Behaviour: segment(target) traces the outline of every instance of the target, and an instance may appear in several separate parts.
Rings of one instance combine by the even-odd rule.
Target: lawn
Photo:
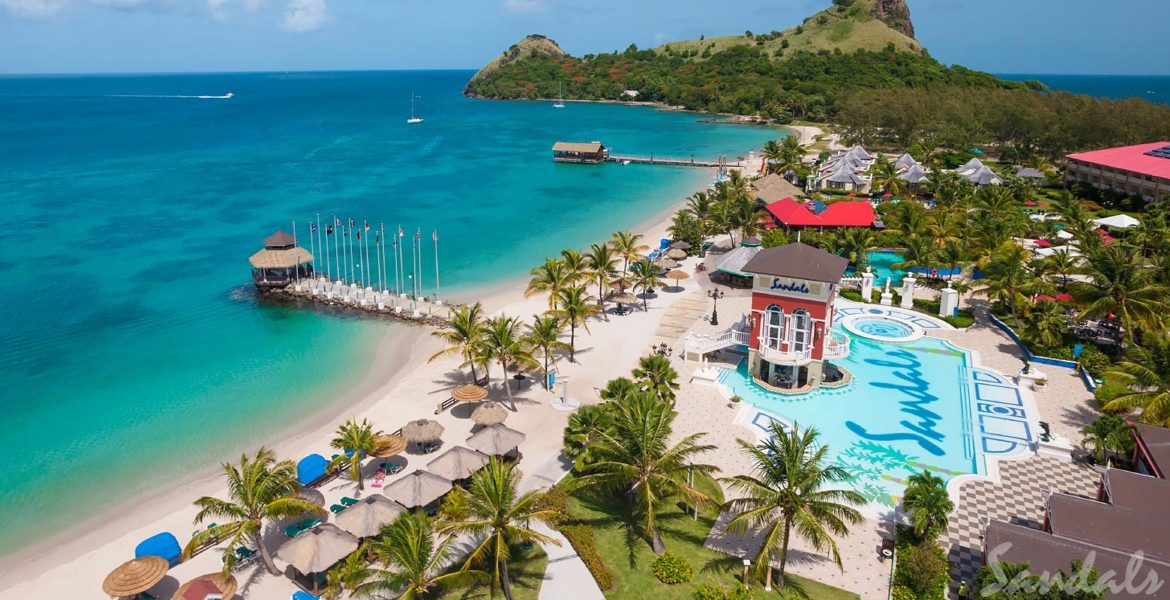
[[[598,551],[612,572],[617,583],[606,596],[611,599],[638,599],[645,598],[690,600],[696,586],[707,581],[732,588],[742,575],[742,559],[708,549],[703,545],[717,514],[712,510],[701,511],[697,520],[679,504],[667,507],[660,515],[660,527],[667,550],[687,560],[694,571],[694,579],[688,583],[669,585],[658,582],[651,567],[655,556],[640,530],[640,522],[632,516],[626,504],[579,489],[568,503],[574,518],[593,527]],[[795,598],[795,588],[803,589],[805,597],[815,600],[859,600],[859,595],[792,575],[787,578],[792,589],[785,593],[766,594],[760,587],[752,590],[754,597]],[[722,495],[714,481],[708,480],[696,486],[721,500]]]
[[[512,559],[509,564],[509,572],[511,577],[513,600],[537,600],[548,561],[547,555],[537,543],[528,548],[516,545],[512,550]],[[447,590],[435,597],[440,600],[485,600],[503,597],[501,592],[496,592],[495,597],[491,593],[490,585],[475,585],[467,588]]]

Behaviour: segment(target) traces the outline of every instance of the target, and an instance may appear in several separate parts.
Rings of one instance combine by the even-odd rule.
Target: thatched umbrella
[[[676,283],[676,288],[681,287],[681,280],[687,279],[690,277],[686,272],[678,270],[671,270],[665,274],[665,277],[674,280]]]
[[[296,497],[322,507],[325,505],[325,498],[323,493],[315,488],[302,487],[296,492]]]
[[[184,594],[193,586],[210,584],[225,599],[233,599],[238,588],[238,584],[234,576],[220,572],[205,574],[188,581],[179,587],[171,597],[178,600],[184,598]],[[200,585],[199,582],[207,582]]]
[[[693,246],[686,241],[680,240],[681,241],[676,241],[670,245],[670,249],[674,249],[688,250]]]
[[[488,390],[481,386],[474,384],[466,384],[458,387],[453,390],[451,396],[456,400],[462,402],[474,402],[482,400],[488,396]]]
[[[525,434],[500,424],[485,427],[467,438],[466,443],[472,448],[488,455],[503,455],[517,448],[526,438]]]
[[[687,251],[676,248],[673,248],[667,251],[666,256],[672,259],[679,260],[685,259],[687,256]]]
[[[132,559],[115,568],[104,580],[102,586],[103,591],[110,596],[119,597],[134,596],[147,591],[162,580],[170,567],[168,561],[160,556],[149,555]]]
[[[663,257],[653,263],[659,267],[663,269],[673,269],[678,267],[679,263],[672,259],[667,257]]]
[[[359,544],[358,539],[335,525],[326,523],[318,526],[287,541],[278,548],[276,553],[277,557],[289,564],[300,573],[306,575],[323,572],[356,550]]]
[[[383,435],[376,438],[376,450],[370,454],[377,458],[389,458],[402,453],[406,448],[407,442],[405,438],[401,436],[389,435]]]
[[[416,421],[412,421],[402,428],[403,437],[408,441],[416,444],[435,441],[439,440],[445,428],[439,423],[435,421],[426,419],[421,419]]]
[[[474,423],[481,425],[490,425],[502,423],[507,419],[508,412],[503,406],[496,402],[487,402],[476,408],[471,414],[471,418]]]
[[[460,446],[454,446],[427,464],[428,471],[446,479],[454,481],[468,478],[487,463],[489,457],[474,450]]]
[[[377,535],[382,526],[392,522],[407,510],[400,505],[381,494],[374,494],[364,498],[356,504],[346,509],[335,517],[336,525],[359,538],[364,538]]]
[[[632,293],[624,292],[612,296],[609,300],[618,304],[620,309],[622,305],[629,304],[635,304],[639,301]]]
[[[396,480],[383,489],[383,494],[389,498],[408,508],[414,508],[428,505],[441,497],[453,488],[452,481],[423,470],[417,470]]]

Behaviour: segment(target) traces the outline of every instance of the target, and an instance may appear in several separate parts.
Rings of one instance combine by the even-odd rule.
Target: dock
[[[441,326],[449,321],[451,306],[424,298],[415,299],[407,294],[396,294],[391,292],[339,281],[335,282],[322,278],[301,279],[282,288],[268,288],[267,294],[284,294],[298,300],[339,307],[426,325]]]
[[[715,159],[697,159],[693,156],[689,157],[669,157],[652,155],[633,155],[611,154],[607,157],[609,162],[644,164],[651,164],[671,166],[702,167],[706,168],[727,167],[746,167],[745,161],[741,159],[730,161],[722,157]]]

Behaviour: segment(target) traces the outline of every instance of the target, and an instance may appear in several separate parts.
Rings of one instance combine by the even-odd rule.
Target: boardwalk
[[[450,306],[429,302],[424,299],[416,301],[405,295],[400,295],[345,283],[333,282],[323,279],[306,279],[270,293],[285,294],[302,300],[359,310],[371,313],[385,315],[410,321],[440,325],[450,319]]]
[[[670,157],[651,155],[632,155],[610,154],[608,158],[609,162],[648,164],[654,164],[672,166],[705,167],[745,167],[744,161],[740,160],[732,161],[725,159],[718,159],[708,160],[691,157]]]

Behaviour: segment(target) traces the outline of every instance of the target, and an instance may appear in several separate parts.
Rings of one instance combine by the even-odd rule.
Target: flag
[[[400,237],[404,237],[404,232],[402,227],[400,225],[398,228],[398,236]]]
[[[351,229],[355,227],[356,221],[352,218],[349,219],[349,224]]]
[[[316,224],[312,223],[310,223],[310,231],[311,233],[315,233],[317,230]]]
[[[421,228],[419,228],[416,230],[416,234],[415,239],[417,240],[421,240]]]
[[[348,232],[344,225],[343,227],[342,225],[341,230],[344,237],[348,237]]]
[[[334,231],[334,229],[333,225],[327,225],[326,228],[326,235],[332,235]]]
[[[337,217],[335,217],[335,221],[334,225],[339,227],[342,225],[342,221]]]
[[[355,232],[356,236],[356,238],[359,242],[361,239],[361,233],[363,233],[359,230]]]
[[[379,232],[375,232],[375,244],[381,243],[380,242],[380,234]]]
[[[368,222],[369,221],[364,221],[364,228],[367,233],[370,229],[370,226]]]
[[[433,230],[432,236],[432,240],[437,242],[437,230]]]

